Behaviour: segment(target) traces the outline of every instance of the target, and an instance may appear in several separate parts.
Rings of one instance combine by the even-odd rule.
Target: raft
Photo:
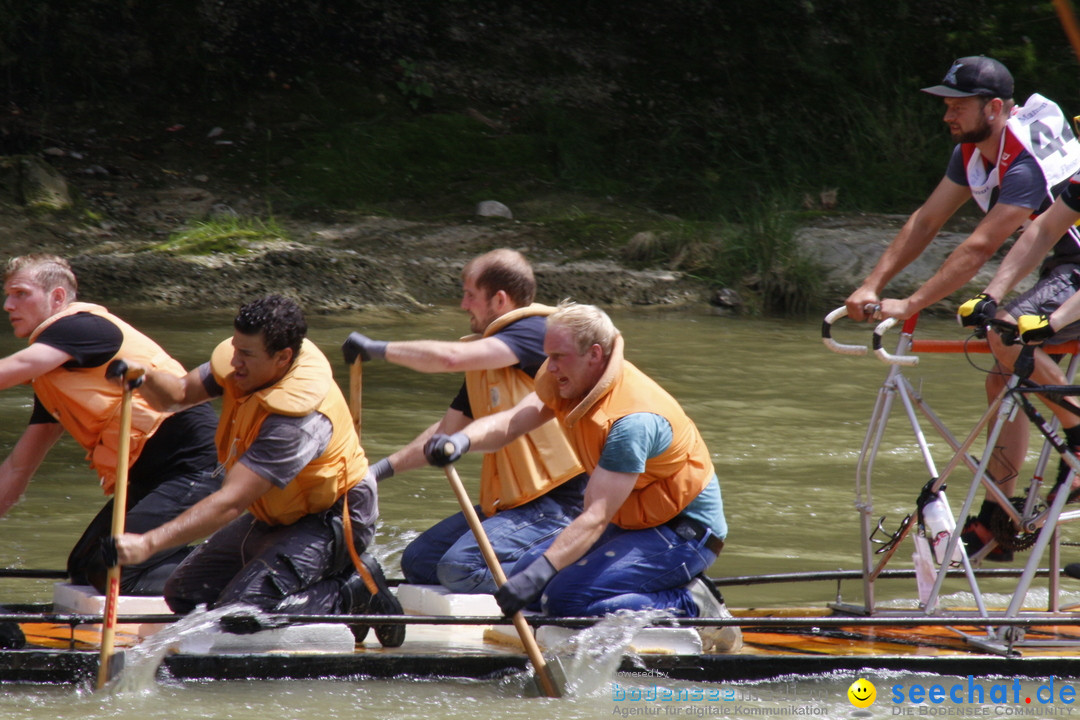
[[[862,617],[835,607],[731,609],[735,620],[685,619],[666,620],[639,630],[623,654],[620,671],[697,682],[726,682],[845,671],[885,670],[965,676],[995,674],[1023,677],[1080,676],[1080,612],[1069,608],[1055,612],[1023,612],[1019,618],[954,609],[939,617],[920,615],[917,611],[889,610]],[[406,614],[395,616],[269,616],[283,626],[246,635],[212,632],[212,642],[181,640],[163,654],[157,673],[173,681],[223,681],[244,679],[495,678],[529,671],[530,665],[510,622],[500,616],[491,596],[453,595],[436,588],[396,584]],[[57,583],[52,606],[7,606],[0,620],[18,622],[26,637],[26,647],[0,651],[0,684],[81,684],[97,676],[100,646],[100,614],[83,610],[99,600],[87,589]],[[116,646],[126,656],[183,619],[168,612],[160,598],[121,598]],[[552,618],[533,614],[528,619],[545,654],[557,654],[568,640],[600,622],[599,618]],[[737,623],[742,629],[744,645],[737,653],[702,654],[696,627]],[[382,648],[371,632],[362,644],[353,641],[349,623],[407,623],[406,642],[399,648]],[[1003,639],[1000,648],[979,641],[992,625]]]

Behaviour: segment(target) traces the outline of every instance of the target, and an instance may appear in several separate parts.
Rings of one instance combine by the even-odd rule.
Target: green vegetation
[[[625,0],[615,14],[608,3],[556,0],[527,3],[484,0],[310,2],[254,0],[220,3],[37,0],[0,6],[0,88],[8,108],[0,118],[0,155],[37,151],[53,141],[51,124],[77,116],[84,127],[96,127],[107,116],[123,129],[142,121],[157,126],[226,127],[233,145],[217,149],[215,175],[257,190],[284,213],[330,213],[341,210],[423,217],[465,215],[476,201],[497,198],[518,208],[540,197],[571,197],[639,212],[600,216],[592,209],[574,217],[575,203],[552,212],[516,214],[522,220],[541,222],[586,256],[604,257],[619,253],[643,263],[660,263],[767,295],[766,310],[797,310],[813,303],[816,270],[790,244],[792,209],[834,187],[837,211],[910,212],[937,182],[951,143],[941,124],[941,103],[918,90],[939,80],[954,57],[976,54],[994,55],[1012,68],[1019,102],[1035,91],[1058,101],[1069,115],[1080,112],[1076,62],[1051,2],[1002,0],[762,0],[753,3]],[[243,248],[238,236],[190,243],[192,247]]]
[[[228,216],[195,222],[170,236],[167,241],[149,246],[145,250],[183,255],[207,255],[219,253],[244,254],[248,252],[251,244],[286,239],[286,234],[273,219],[265,220]]]
[[[527,186],[552,178],[542,162],[541,149],[534,138],[524,134],[493,135],[480,123],[464,115],[434,114],[416,118],[381,118],[351,122],[318,130],[300,139],[300,145],[289,154],[296,162],[280,179],[281,189],[299,205],[332,207],[384,212],[403,201],[423,204],[437,213],[449,208],[468,206],[493,194],[513,201],[527,194]]]
[[[748,278],[747,284],[760,294],[766,311],[785,314],[803,314],[817,307],[821,286],[822,273],[818,264],[797,246],[794,240],[795,223],[793,214],[771,204],[758,207],[741,231],[735,232],[730,241],[721,247],[717,266],[724,269],[722,275],[717,278],[721,284],[734,284],[738,278]]]

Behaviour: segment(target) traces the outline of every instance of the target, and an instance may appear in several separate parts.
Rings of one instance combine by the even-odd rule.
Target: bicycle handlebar
[[[918,365],[920,358],[916,355],[895,355],[890,353],[881,346],[882,335],[889,329],[897,323],[897,318],[888,318],[877,325],[874,331],[872,341],[872,346],[875,354],[879,359],[888,364],[893,364],[908,367],[913,367]]]
[[[822,323],[822,340],[826,347],[839,354],[854,355],[865,355],[868,350],[867,346],[841,343],[832,338],[832,325],[840,318],[847,317],[848,313],[844,305],[827,314]],[[895,318],[889,318],[878,324],[873,332],[872,347],[878,358],[887,363],[910,367],[918,365],[918,356],[912,355],[894,355],[884,349],[881,342],[883,334],[897,322]]]
[[[867,352],[867,347],[863,345],[846,344],[838,342],[831,337],[831,327],[834,322],[839,319],[847,316],[848,312],[846,306],[842,306],[828,313],[824,319],[822,325],[822,338],[824,345],[834,352],[841,354],[854,355],[865,355]]]
[[[912,339],[906,349],[912,353],[991,353],[987,340],[952,340]],[[896,355],[888,352],[882,346],[882,335],[897,323],[897,319],[889,318],[878,324],[873,332],[872,347],[876,356],[885,363],[911,367],[919,365],[919,358],[918,354]],[[867,346],[839,343],[831,337],[831,328],[835,321],[848,315],[846,307],[842,306],[827,314],[822,323],[822,339],[826,347],[839,354],[856,355],[866,355]],[[1055,355],[1074,355],[1080,353],[1080,341],[1073,340],[1041,349]],[[993,320],[988,325],[1000,331],[1016,330],[1015,324],[1003,321]],[[913,325],[915,316],[907,321],[902,332],[912,332],[907,324]]]

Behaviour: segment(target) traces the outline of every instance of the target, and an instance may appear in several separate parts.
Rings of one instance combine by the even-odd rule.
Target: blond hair
[[[74,300],[77,293],[77,279],[67,260],[55,255],[40,253],[12,257],[7,261],[4,277],[5,282],[17,274],[25,273],[34,284],[41,289],[48,292],[58,287],[64,288],[67,292],[69,300]]]
[[[568,300],[563,300],[552,314],[547,317],[547,328],[560,327],[567,329],[573,338],[578,355],[584,355],[592,345],[599,345],[605,359],[609,358],[619,333],[608,315],[597,306],[581,304]]]

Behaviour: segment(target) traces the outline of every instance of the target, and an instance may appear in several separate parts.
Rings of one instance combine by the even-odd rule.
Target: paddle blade
[[[102,689],[109,682],[117,678],[122,674],[125,664],[125,651],[115,651],[108,656],[106,671],[103,673],[99,671],[98,684],[97,689]]]
[[[563,697],[566,693],[567,681],[565,671],[560,658],[554,657],[549,659],[545,657],[545,663],[542,669],[538,668],[528,680],[523,689],[523,694],[527,697]],[[550,682],[550,692],[545,690],[545,684],[538,673],[545,672]]]

